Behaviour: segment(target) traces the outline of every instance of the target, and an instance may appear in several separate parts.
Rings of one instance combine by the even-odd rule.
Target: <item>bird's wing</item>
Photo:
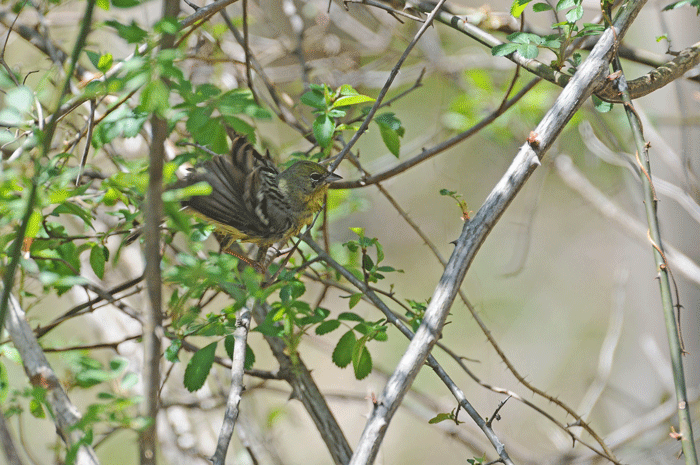
[[[258,153],[244,136],[235,136],[230,154],[217,156],[197,166],[189,173],[184,182],[187,186],[205,180],[212,188],[211,194],[204,196],[195,196],[183,202],[184,205],[205,217],[223,225],[231,227],[248,235],[263,236],[270,222],[267,216],[267,198],[264,192],[276,187],[278,171],[270,159]]]

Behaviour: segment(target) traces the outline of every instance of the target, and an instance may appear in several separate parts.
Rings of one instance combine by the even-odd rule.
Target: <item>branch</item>
[[[159,408],[161,343],[160,339],[163,334],[162,319],[162,292],[160,236],[160,225],[163,215],[163,170],[165,155],[165,144],[168,134],[168,122],[156,111],[151,118],[153,140],[150,153],[149,178],[146,199],[146,214],[144,230],[145,236],[145,248],[144,252],[146,263],[144,276],[147,287],[148,305],[143,324],[143,367],[144,399],[142,407],[142,414],[152,422],[139,433],[139,453],[141,465],[155,465],[157,441],[156,420]],[[179,12],[179,0],[165,0],[163,3],[162,18],[176,18]],[[175,39],[173,34],[164,34],[159,42],[161,50],[172,49]]]
[[[314,422],[336,465],[344,465],[348,463],[352,454],[352,450],[330,409],[307,368],[299,356],[294,363],[289,356],[286,344],[278,337],[264,336],[280,366],[279,373],[292,388],[292,396],[301,401]],[[264,304],[257,304],[253,310],[253,317],[257,324],[261,324],[265,319],[267,308],[263,307]]]
[[[651,177],[651,165],[649,157],[649,146],[645,143],[641,122],[632,104],[624,73],[622,71],[620,60],[616,57],[613,63],[615,70],[620,73],[618,85],[624,104],[625,111],[634,136],[638,163],[643,174],[640,178],[642,182],[648,227],[648,237],[652,246],[654,259],[656,263],[661,296],[661,300],[667,333],[674,380],[676,399],[678,403],[678,416],[680,429],[679,438],[681,443],[686,465],[697,465],[698,461],[694,439],[691,416],[690,416],[682,356],[684,352],[680,334],[680,318],[676,321],[670,281],[672,277],[664,251],[657,214],[657,200]],[[680,310],[680,302],[675,302]]]
[[[606,30],[596,46],[524,145],[505,174],[494,188],[482,207],[470,222],[466,223],[428,306],[424,319],[388,382],[373,413],[368,420],[353,458],[350,463],[356,465],[373,463],[389,424],[404,396],[440,335],[453,301],[473,259],[493,227],[532,173],[540,164],[540,160],[562,131],[565,125],[588,97],[602,85],[602,80],[607,72],[616,41],[621,39],[645,2],[639,0],[629,4],[628,9],[621,13],[613,28]]]
[[[449,376],[432,355],[428,355],[426,362],[433,370],[448,388],[459,403],[460,407],[466,411],[491,443],[503,462],[512,465],[512,462],[503,444],[495,433],[469,402],[464,394]],[[359,280],[345,268],[334,260],[316,243],[307,237],[302,238],[318,255],[324,261],[357,288],[362,291],[379,310],[383,312],[389,322],[399,329],[408,339],[414,341],[418,333],[413,334],[406,326],[363,281]],[[375,406],[375,412],[380,408],[382,399],[378,399],[378,403]],[[364,445],[361,442],[357,450]],[[388,424],[388,419],[385,428]]]
[[[221,465],[225,464],[226,455],[239,413],[239,406],[242,393],[244,389],[243,382],[245,356],[246,352],[248,330],[250,326],[251,316],[250,308],[255,305],[255,299],[250,299],[246,305],[241,311],[236,323],[236,328],[233,333],[234,343],[231,372],[231,386],[229,391],[223,423],[220,432],[215,453],[212,458],[213,465]]]
[[[14,344],[21,357],[25,371],[32,385],[44,387],[47,391],[46,399],[52,410],[52,417],[56,425],[57,432],[69,448],[78,446],[75,464],[82,465],[100,464],[93,449],[85,443],[86,437],[76,426],[82,418],[79,411],[71,402],[63,388],[60,381],[48,362],[31,328],[27,322],[25,313],[14,295],[10,294],[9,299],[9,310],[7,316],[7,329]]]

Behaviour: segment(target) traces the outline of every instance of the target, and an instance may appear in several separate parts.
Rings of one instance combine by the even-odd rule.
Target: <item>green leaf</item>
[[[198,390],[203,386],[206,379],[209,374],[213,364],[217,343],[213,342],[196,352],[191,359],[186,368],[183,383],[188,391],[193,392]]]
[[[4,101],[7,106],[16,109],[20,114],[25,114],[31,110],[34,100],[34,93],[28,86],[17,86],[7,91],[4,97]]]
[[[364,255],[363,258],[363,268],[368,271],[371,271],[374,266],[374,264],[370,256],[368,255]]]
[[[117,8],[129,8],[141,5],[144,2],[141,0],[111,0],[112,5],[116,7]]]
[[[4,363],[0,362],[0,405],[4,404],[4,403],[8,396],[9,392],[9,379],[7,369]]]
[[[687,5],[694,7],[697,9],[696,15],[700,15],[700,0],[680,0],[680,1],[672,3],[663,8],[663,11],[666,11],[678,8]]]
[[[353,365],[355,377],[359,380],[363,379],[369,375],[372,369],[372,361],[370,353],[364,344],[356,344],[353,353]]]
[[[364,319],[360,316],[354,313],[350,312],[343,312],[338,316],[338,320],[351,321],[360,322],[364,322]]]
[[[29,410],[32,416],[36,418],[42,419],[46,417],[42,404],[38,400],[34,399],[32,399],[29,404]]]
[[[141,105],[146,111],[155,112],[164,115],[168,107],[169,91],[165,84],[160,79],[156,79],[149,82],[144,88],[141,95]]]
[[[253,351],[248,344],[247,346],[246,344],[246,352],[244,362],[244,369],[247,370],[251,369],[254,365],[256,359],[255,355]]]
[[[519,45],[512,43],[506,43],[495,46],[491,50],[492,56],[506,56],[511,54],[517,51]]]
[[[113,58],[112,54],[109,53],[105,53],[100,57],[96,66],[101,72],[105,73],[110,69],[111,69],[113,62]]]
[[[531,45],[521,45],[518,49],[518,53],[527,59],[534,59],[538,57],[539,51],[538,46],[529,44]]]
[[[28,238],[35,238],[40,231],[42,227],[42,222],[43,218],[40,212],[36,210],[33,210],[30,216],[25,235]]]
[[[537,3],[533,5],[533,11],[535,12],[539,12],[548,11],[553,9],[549,4],[543,3]]]
[[[394,156],[399,157],[400,149],[400,137],[403,137],[405,133],[405,128],[402,127],[402,122],[391,112],[379,115],[375,118],[374,122],[378,124],[380,130],[380,134],[385,145]]]
[[[430,419],[428,423],[431,424],[435,424],[439,423],[443,421],[448,421],[453,419],[453,415],[449,413],[439,413],[434,417]]]
[[[351,295],[349,299],[349,308],[351,309],[359,303],[363,296],[363,293],[358,293]]]
[[[164,355],[167,360],[172,363],[179,362],[178,354],[182,346],[182,339],[173,339],[170,344],[166,349]]]
[[[319,115],[313,123],[313,130],[315,138],[321,147],[325,149],[331,144],[335,129],[335,125],[334,120],[327,115]]]
[[[230,334],[225,337],[224,342],[224,346],[228,356],[232,359],[233,355],[235,340],[234,335]]]
[[[613,106],[613,104],[609,102],[604,101],[594,95],[593,94],[592,98],[594,106],[597,111],[602,113],[606,113],[612,110]]]
[[[105,25],[110,26],[116,29],[119,36],[124,39],[130,44],[143,42],[148,37],[148,33],[137,25],[135,21],[132,20],[131,24],[127,26],[114,20],[105,21]]]
[[[559,1],[555,7],[556,11],[561,11],[576,6],[577,0],[559,0]]]
[[[574,8],[568,11],[565,15],[566,18],[568,22],[573,23],[574,23],[580,20],[583,16],[583,7],[581,3]]]
[[[326,110],[326,103],[325,98],[323,92],[318,92],[313,90],[303,94],[300,99],[302,103],[316,109],[321,110]]]
[[[516,18],[520,17],[520,16],[527,6],[532,0],[514,0],[511,6],[510,13],[512,16]]]
[[[360,95],[358,91],[354,89],[351,85],[347,84],[342,84],[339,90],[339,94],[342,96],[351,96]]]
[[[349,330],[339,340],[332,354],[332,360],[335,365],[341,368],[347,367],[353,361],[353,351],[356,343],[356,339],[353,331]]]
[[[315,333],[318,335],[323,335],[331,332],[340,327],[341,323],[339,320],[329,320],[322,323],[315,328]]]
[[[349,95],[351,96],[346,96],[338,98],[333,104],[332,108],[355,105],[368,102],[373,102],[376,100],[371,97],[363,95]]]
[[[99,244],[91,248],[89,259],[93,271],[98,278],[103,279],[104,277],[106,259],[107,259],[103,249]]]

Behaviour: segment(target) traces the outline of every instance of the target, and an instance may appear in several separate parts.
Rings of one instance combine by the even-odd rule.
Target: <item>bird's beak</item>
[[[334,173],[329,173],[325,180],[326,183],[331,183],[342,179],[342,177]]]

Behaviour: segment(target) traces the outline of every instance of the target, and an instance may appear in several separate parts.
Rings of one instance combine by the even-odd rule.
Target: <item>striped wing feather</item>
[[[187,186],[205,180],[212,188],[211,194],[206,196],[195,196],[183,202],[184,205],[206,219],[219,224],[229,234],[238,240],[248,236],[253,239],[269,236],[278,225],[272,224],[268,212],[268,196],[264,193],[277,188],[277,169],[268,157],[262,157],[243,136],[235,136],[231,154],[216,156],[210,160],[199,165],[187,175],[184,182]]]

